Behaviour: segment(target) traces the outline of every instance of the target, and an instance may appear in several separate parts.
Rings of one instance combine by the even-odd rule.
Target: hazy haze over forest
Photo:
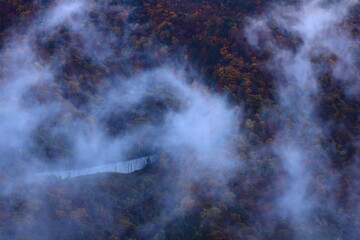
[[[316,239],[353,240],[360,235],[360,210],[359,141],[360,125],[359,72],[360,2],[355,0],[296,0],[292,1],[270,0],[203,0],[131,0],[124,1],[112,0],[40,0],[24,1],[0,0],[0,187],[0,239],[270,239]],[[48,171],[87,168],[156,155],[157,161],[131,174],[101,173],[62,179],[40,174]]]

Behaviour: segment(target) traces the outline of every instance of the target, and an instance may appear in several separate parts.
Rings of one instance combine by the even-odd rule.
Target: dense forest
[[[356,0],[81,0],[0,0],[0,168],[0,239],[106,239],[110,240],[121,239],[180,239],[313,240],[354,240],[360,238],[360,83],[360,3]],[[146,156],[152,154],[159,155],[158,161],[130,174],[102,173],[73,178],[39,177],[37,173],[49,168],[56,169],[70,165],[76,167]]]

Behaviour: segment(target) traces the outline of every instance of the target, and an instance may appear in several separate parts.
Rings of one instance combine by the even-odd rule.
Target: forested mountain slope
[[[0,239],[265,239],[341,239],[345,240],[360,239],[360,163],[359,154],[360,115],[359,53],[360,3],[355,0],[268,0],[78,0],[0,0],[0,190]],[[143,157],[155,153],[160,156],[157,162],[131,174],[107,173],[64,179],[36,177],[39,172],[68,167],[77,168],[90,165],[104,165],[121,159]]]

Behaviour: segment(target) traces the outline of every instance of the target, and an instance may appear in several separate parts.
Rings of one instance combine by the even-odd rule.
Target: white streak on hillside
[[[119,173],[128,174],[142,169],[148,165],[157,162],[157,156],[149,156],[146,157],[125,161],[126,159],[122,161],[110,164],[101,165],[92,167],[81,168],[77,169],[73,169],[54,171],[50,171],[42,172],[36,175],[36,177],[56,177],[62,179],[69,178],[73,178],[81,176],[104,173]]]

